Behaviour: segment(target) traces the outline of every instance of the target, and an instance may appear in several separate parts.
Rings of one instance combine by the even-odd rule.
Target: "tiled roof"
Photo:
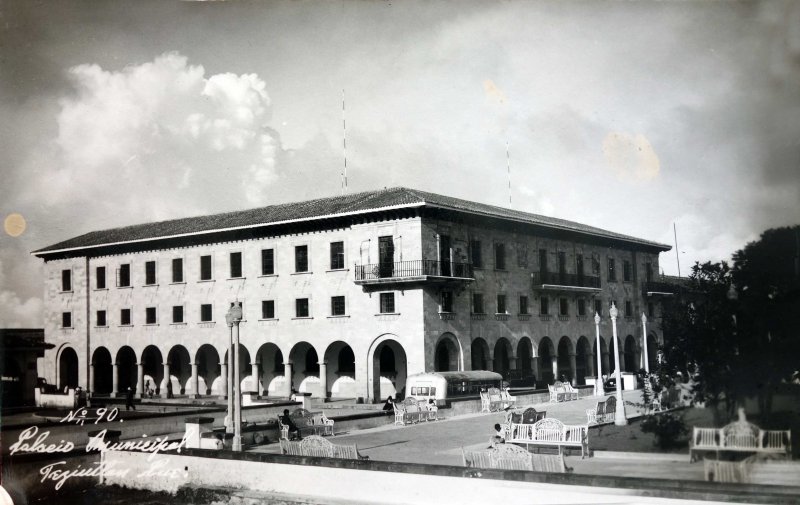
[[[48,253],[182,236],[310,220],[340,215],[362,214],[388,208],[421,207],[439,208],[532,224],[636,243],[668,250],[669,246],[568,221],[401,187],[270,206],[248,210],[135,225],[92,232],[60,242],[33,252],[40,255]]]

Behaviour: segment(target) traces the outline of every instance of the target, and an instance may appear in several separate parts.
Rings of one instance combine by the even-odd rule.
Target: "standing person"
[[[134,393],[130,386],[128,387],[126,395],[126,411],[132,408],[135,412],[135,406],[133,402]]]

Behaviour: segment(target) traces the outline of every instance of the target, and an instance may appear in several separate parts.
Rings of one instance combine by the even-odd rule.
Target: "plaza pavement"
[[[334,444],[356,444],[360,453],[374,460],[400,462],[463,466],[462,448],[468,451],[486,449],[494,432],[493,424],[504,422],[505,412],[469,414],[432,422],[425,422],[404,426],[387,425],[355,432],[338,434],[327,438]],[[641,453],[596,452],[594,456],[581,459],[580,451],[571,450],[566,458],[567,467],[574,467],[574,472],[584,474],[655,478],[703,480],[703,465],[699,463],[688,464],[688,454],[668,455]],[[567,424],[586,424],[586,409],[594,407],[600,397],[593,396],[574,401],[555,403],[545,403],[530,405],[540,411],[546,409],[548,418],[556,418]],[[252,448],[253,452],[279,453],[279,444],[271,444]],[[626,402],[640,403],[641,391],[626,391],[623,396]],[[629,418],[642,415],[637,408],[628,404],[625,409]],[[589,446],[592,447],[592,436],[597,434],[597,429],[589,429]],[[332,409],[325,415],[336,415]]]

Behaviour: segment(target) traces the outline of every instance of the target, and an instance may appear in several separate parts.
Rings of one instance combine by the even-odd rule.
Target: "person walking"
[[[132,408],[135,412],[135,406],[133,402],[134,394],[133,390],[129,387],[128,387],[126,395],[126,411],[131,409]]]

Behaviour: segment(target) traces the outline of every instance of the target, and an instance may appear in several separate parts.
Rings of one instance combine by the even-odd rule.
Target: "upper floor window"
[[[341,316],[345,315],[345,296],[332,296],[331,299],[331,316]]]
[[[504,294],[498,294],[497,297],[497,313],[502,314],[503,314],[507,313],[506,300],[506,295]]]
[[[625,304],[625,316],[630,318],[634,317],[633,309],[632,306],[632,302],[626,299]]]
[[[201,304],[200,311],[200,322],[213,322],[213,308],[212,304]]]
[[[275,319],[275,305],[274,300],[262,300],[262,319]]]
[[[341,241],[330,243],[330,269],[332,270],[345,269],[344,247],[344,243]]]
[[[145,264],[145,285],[152,285],[156,284],[156,261],[146,261]]]
[[[62,270],[61,283],[62,291],[72,291],[71,271],[70,269]]]
[[[182,305],[172,306],[172,323],[184,323],[184,308]]]
[[[96,268],[96,289],[106,289],[106,267],[101,266]]]
[[[586,303],[585,299],[581,298],[580,297],[577,301],[577,315],[580,316],[585,316],[586,314]]]
[[[495,263],[495,270],[505,270],[506,266],[505,245],[502,243],[494,243]]]
[[[131,325],[131,310],[126,308],[127,309],[121,309],[120,312],[120,325],[125,326]]]
[[[545,315],[549,314],[549,300],[546,296],[542,296],[540,299],[540,315]]]
[[[566,253],[563,251],[559,251],[558,254],[558,270],[559,274],[566,274]]]
[[[608,258],[608,280],[611,281],[616,281],[615,259],[613,258]]]
[[[482,246],[481,241],[477,240],[470,240],[470,246],[471,262],[473,267],[482,268]]]
[[[545,273],[548,272],[547,249],[539,249],[539,268],[541,273]]]
[[[233,252],[229,254],[230,260],[230,278],[242,278],[242,252]]]
[[[594,299],[594,305],[595,313],[598,315],[602,316],[603,312],[602,301],[598,299]]]
[[[632,280],[633,275],[631,262],[627,260],[623,260],[623,281],[626,282],[631,282]]]
[[[212,267],[212,256],[208,255],[200,256],[200,280],[212,280],[213,276]]]
[[[485,313],[484,306],[483,293],[473,293],[472,308],[472,312],[476,314],[481,314]]]
[[[576,257],[576,273],[579,277],[580,276],[584,275],[584,266],[583,255],[581,254],[577,254]]]
[[[296,301],[296,317],[301,318],[309,317],[310,314],[309,309],[309,298],[297,298]]]
[[[527,256],[528,252],[528,247],[527,243],[517,243],[517,262],[519,268],[528,268],[528,260]]]
[[[380,293],[380,313],[395,313],[395,295],[392,291],[388,293]]]
[[[145,320],[145,324],[156,324],[157,322],[157,314],[156,307],[147,307],[145,316],[146,316]]]
[[[100,327],[104,327],[107,326],[106,314],[106,310],[98,310],[96,313],[96,326]]]
[[[441,291],[441,312],[446,313],[453,312],[453,295],[452,291]]]
[[[652,282],[653,278],[653,270],[652,263],[648,262],[644,264],[646,265],[645,266],[646,282]]]
[[[183,258],[174,258],[172,261],[172,283],[180,283],[184,281],[183,272]]]
[[[62,328],[72,328],[72,321],[71,312],[63,312],[62,315]]]
[[[519,314],[522,315],[527,315],[529,314],[529,310],[528,303],[529,303],[528,296],[524,295],[520,295],[519,300]]]
[[[270,248],[271,249],[263,249],[261,252],[261,275],[274,275],[275,271],[275,264],[274,249]]]
[[[117,287],[128,287],[131,285],[130,276],[130,264],[121,264],[119,269],[117,271]]]
[[[295,272],[308,272],[309,268],[308,247],[307,245],[295,246]]]
[[[560,298],[559,303],[559,315],[563,316],[567,316],[569,313],[568,309],[569,307],[568,299],[566,298]]]

